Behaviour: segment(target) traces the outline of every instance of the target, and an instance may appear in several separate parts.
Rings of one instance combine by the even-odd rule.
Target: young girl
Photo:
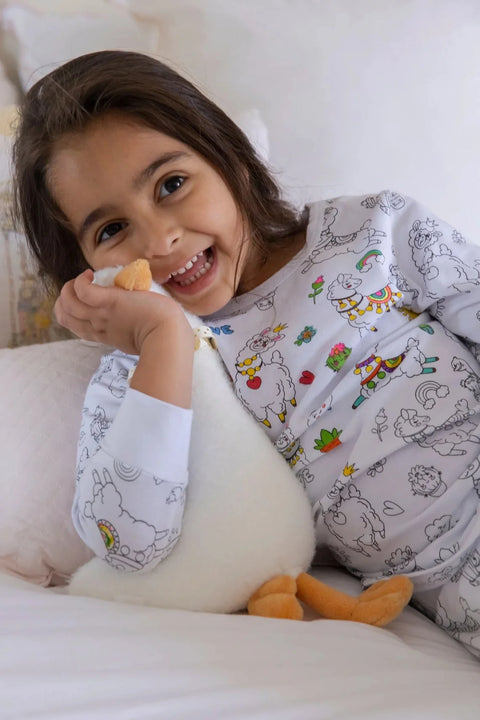
[[[191,84],[161,63],[136,53],[102,52],[75,59],[38,82],[25,97],[15,150],[17,208],[42,271],[62,290],[56,307],[59,321],[82,338],[104,342],[116,350],[105,356],[87,391],[78,454],[78,474],[73,516],[77,531],[94,552],[119,569],[141,572],[152,568],[172,550],[180,534],[188,472],[193,337],[180,306],[200,315],[211,327],[238,396],[291,465],[312,502],[319,546],[329,547],[339,562],[367,584],[399,572],[414,580],[416,605],[475,654],[480,656],[480,427],[480,369],[475,356],[480,338],[480,249],[416,202],[394,192],[313,203],[301,215],[282,200],[277,187],[241,131]],[[92,285],[93,269],[126,264],[138,258],[148,258],[155,280],[168,288],[170,297]]]

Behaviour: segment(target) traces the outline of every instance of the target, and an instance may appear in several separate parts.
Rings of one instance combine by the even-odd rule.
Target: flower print
[[[311,285],[312,289],[313,289],[313,293],[309,293],[308,297],[313,299],[314,303],[316,302],[316,297],[323,291],[324,281],[325,283],[323,276],[319,276]]]
[[[304,330],[297,336],[297,340],[293,343],[300,346],[304,343],[309,343],[315,335],[317,331],[313,326],[305,326]]]
[[[383,442],[382,433],[388,429],[387,418],[384,407],[383,409],[382,407],[375,418],[376,427],[372,428],[371,432],[377,435],[379,440]]]

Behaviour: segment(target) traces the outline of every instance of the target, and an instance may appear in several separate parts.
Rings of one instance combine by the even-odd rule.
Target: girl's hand
[[[130,291],[114,287],[104,287],[92,284],[93,271],[87,270],[76,278],[66,283],[55,306],[55,311],[58,322],[83,339],[101,342],[129,354],[141,356],[130,384],[131,388],[166,402],[186,408],[190,408],[192,381],[194,345],[193,332],[180,305],[172,299],[152,292]]]
[[[163,334],[167,341],[170,330],[178,337],[179,332],[192,336],[192,331],[179,304],[171,298],[151,292],[129,291],[114,287],[103,287],[93,284],[93,271],[87,270],[77,277],[65,284],[55,305],[55,314],[58,322],[82,339],[104,343],[129,354],[140,355],[145,341],[152,333],[156,335]]]

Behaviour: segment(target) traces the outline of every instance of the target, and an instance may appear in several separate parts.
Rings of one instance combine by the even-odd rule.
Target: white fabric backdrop
[[[129,10],[158,29],[158,54],[195,79],[230,113],[249,107],[258,107],[270,130],[271,163],[287,184],[290,196],[301,201],[345,193],[373,192],[388,186],[418,198],[475,240],[480,237],[480,205],[477,199],[480,176],[480,2],[474,0],[256,0],[23,0],[22,5],[43,13],[54,10],[64,15],[80,13],[92,18],[126,14]],[[53,62],[62,59],[56,47],[57,38],[48,35],[43,39]],[[0,5],[16,5],[10,0],[0,0]]]

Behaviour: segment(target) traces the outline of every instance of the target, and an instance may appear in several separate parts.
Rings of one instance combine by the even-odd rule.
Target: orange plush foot
[[[399,615],[410,600],[413,592],[413,583],[405,576],[394,576],[386,580],[379,581],[363,592],[357,599],[357,604],[353,611],[351,619],[360,622],[365,622],[380,627],[385,626]]]
[[[288,619],[301,620],[303,617],[303,609],[295,596],[297,588],[294,578],[286,576],[277,576],[263,584],[251,597],[248,603],[248,610],[249,614],[253,615],[283,619]]]
[[[353,597],[319,581],[303,572],[297,579],[297,596],[300,600],[314,609],[323,617],[331,619],[339,619],[356,621],[381,627],[387,624],[397,617],[408,603],[412,595],[413,585],[409,579],[404,576],[397,576],[377,582],[357,597]]]

